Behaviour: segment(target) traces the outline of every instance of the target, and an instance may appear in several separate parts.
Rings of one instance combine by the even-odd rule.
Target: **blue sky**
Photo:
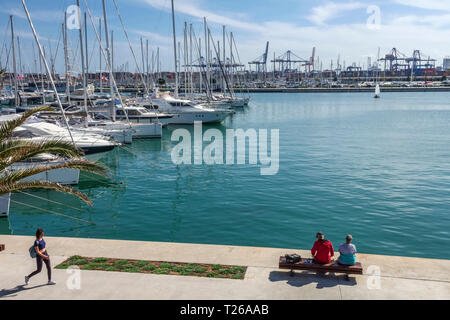
[[[216,40],[221,40],[221,29],[223,24],[234,33],[242,62],[246,64],[263,53],[266,41],[270,41],[269,58],[289,50],[306,59],[311,55],[312,47],[316,47],[316,55],[325,70],[333,59],[335,65],[339,55],[341,63],[345,62],[348,67],[353,61],[362,66],[367,64],[367,57],[374,59],[380,46],[381,56],[394,47],[410,56],[415,48],[439,60],[437,64],[442,64],[442,58],[450,54],[450,27],[450,0],[404,0],[345,1],[254,0],[175,0],[177,32],[178,40],[182,41],[182,28],[185,21],[192,23],[198,37],[203,36],[202,17],[206,16]],[[160,46],[162,67],[166,70],[173,68],[171,30],[170,0],[116,0],[136,53],[140,59],[139,37],[149,40],[150,51]],[[55,53],[66,8],[76,3],[72,0],[26,0],[36,28],[46,51]],[[0,24],[2,47],[6,37],[8,47],[10,34],[6,31],[9,15],[14,14],[16,34],[20,37],[22,62],[26,69],[34,69],[31,33],[20,0],[0,0]],[[106,0],[110,29],[114,31],[116,66],[129,61],[131,71],[135,70],[134,63],[118,18],[111,0]],[[91,57],[90,70],[98,69],[99,53],[92,27],[89,22],[89,49]],[[76,69],[80,69],[77,48],[78,32],[71,30],[69,37]],[[101,0],[87,0],[90,9],[95,17],[102,17]],[[59,72],[63,67],[63,54],[59,43],[56,66]],[[371,17],[379,11],[379,28]],[[2,55],[2,65],[5,61],[4,49]],[[84,11],[84,0],[80,3]]]

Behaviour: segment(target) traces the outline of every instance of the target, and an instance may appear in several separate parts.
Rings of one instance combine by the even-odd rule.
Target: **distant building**
[[[450,70],[450,57],[446,57],[445,59],[444,57],[443,64],[443,69],[444,71],[449,70]]]

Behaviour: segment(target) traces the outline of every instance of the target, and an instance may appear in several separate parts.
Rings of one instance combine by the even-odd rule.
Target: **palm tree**
[[[36,113],[44,111],[51,111],[54,109],[47,107],[37,107],[24,113],[19,117],[13,120],[7,121],[0,125],[0,195],[11,193],[27,189],[49,189],[74,195],[80,198],[87,204],[92,206],[92,202],[85,194],[60,184],[46,181],[22,181],[26,178],[46,171],[65,168],[76,169],[100,175],[106,174],[107,169],[100,164],[81,158],[83,151],[71,143],[59,140],[51,140],[40,142],[34,142],[26,140],[16,139],[11,137],[14,130],[21,125],[29,118]],[[8,168],[15,163],[35,157],[43,154],[49,154],[69,158],[64,163],[53,165],[38,165],[31,168],[20,170],[9,170]]]

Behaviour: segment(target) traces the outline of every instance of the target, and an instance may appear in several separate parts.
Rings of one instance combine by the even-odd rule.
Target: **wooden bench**
[[[295,275],[294,274],[294,270],[305,270],[321,272],[327,272],[342,273],[346,274],[346,279],[349,280],[348,275],[351,274],[363,274],[363,269],[361,263],[357,262],[354,266],[349,266],[338,264],[338,262],[333,260],[326,264],[322,264],[316,263],[311,259],[306,259],[302,258],[299,262],[293,263],[287,263],[285,256],[281,256],[279,262],[279,269],[291,269],[291,276]]]
[[[0,244],[0,252],[5,250],[5,245],[4,244]]]

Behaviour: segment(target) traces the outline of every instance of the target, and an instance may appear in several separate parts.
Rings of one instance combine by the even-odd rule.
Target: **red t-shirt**
[[[325,263],[329,262],[331,260],[331,256],[334,256],[334,250],[331,241],[327,240],[322,240],[324,241],[317,240],[314,244],[313,248],[311,249],[311,253],[315,258],[318,262]]]

